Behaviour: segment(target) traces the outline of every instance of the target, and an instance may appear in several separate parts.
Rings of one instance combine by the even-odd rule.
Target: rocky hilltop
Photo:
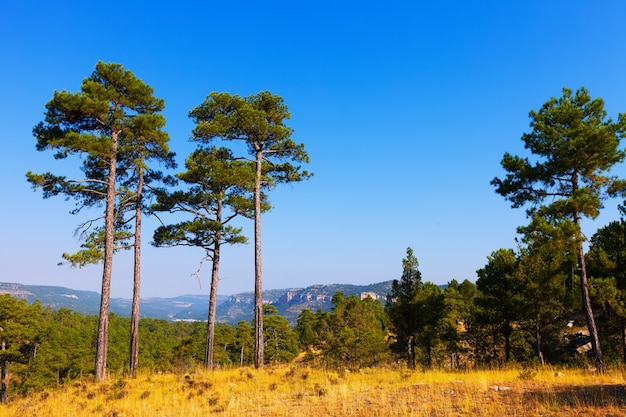
[[[295,288],[271,290],[265,290],[263,294],[264,303],[275,306],[279,314],[285,317],[294,326],[298,316],[303,309],[329,311],[332,307],[332,298],[338,291],[347,296],[355,295],[363,298],[370,297],[384,302],[391,287],[391,281],[362,286],[345,284],[315,285],[305,288]],[[49,306],[53,309],[67,308],[83,314],[98,314],[99,310],[100,296],[98,292],[74,290],[63,287],[26,285],[15,283],[0,283],[0,294],[7,294],[33,302],[38,299],[45,306]],[[208,295],[183,295],[172,298],[145,298],[141,300],[141,316],[176,321],[199,321],[206,320],[208,313]],[[218,296],[217,313],[217,321],[235,325],[241,320],[252,321],[254,297],[253,291],[227,296]],[[131,299],[112,298],[110,311],[124,317],[130,316]]]

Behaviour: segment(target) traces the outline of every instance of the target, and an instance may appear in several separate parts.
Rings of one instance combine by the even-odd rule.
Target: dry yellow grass
[[[337,372],[300,368],[253,370],[248,368],[209,372],[201,370],[188,374],[145,374],[131,380],[112,377],[105,383],[76,382],[57,389],[34,394],[26,398],[12,398],[9,404],[0,407],[0,416],[21,416],[54,417],[65,416],[148,417],[191,417],[211,415],[230,416],[308,416],[312,417],[351,416],[373,417],[378,416],[511,416],[626,416],[626,392],[623,372],[612,371],[603,375],[581,370],[543,370],[531,373],[515,370],[456,372],[414,372],[384,369],[367,369],[357,372]]]

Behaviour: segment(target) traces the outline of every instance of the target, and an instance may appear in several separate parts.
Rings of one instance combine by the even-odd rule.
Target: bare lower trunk
[[[536,347],[538,356],[541,366],[545,365],[543,352],[542,347],[542,337],[541,326],[539,320],[537,320],[536,325],[536,343],[537,343]]]
[[[114,132],[111,136],[112,142],[111,155],[109,163],[109,169],[106,198],[105,221],[105,243],[103,264],[102,287],[96,350],[95,365],[95,379],[101,381],[106,379],[106,368],[108,344],[108,331],[112,265],[114,245],[115,200],[116,192],[117,139],[118,134]]]
[[[215,329],[217,296],[219,276],[220,251],[221,229],[216,232],[213,254],[210,292],[209,301],[209,306],[207,326],[207,336],[205,350],[205,367],[209,369],[213,369]],[[218,204],[216,216],[218,222],[221,224],[222,212],[221,200]]]
[[[604,373],[606,369],[603,360],[599,337],[591,303],[587,275],[585,257],[582,237],[581,224],[581,213],[578,211],[573,211],[573,217],[577,230],[577,234],[576,238],[578,239],[577,249],[578,265],[580,269],[580,285],[583,311],[586,318],[588,330],[590,335],[593,354],[594,353],[595,365],[598,372]],[[572,177],[573,192],[578,191],[578,184],[579,174],[575,171]]]
[[[582,300],[582,304],[591,340],[592,350],[594,355],[596,370],[604,374],[605,370],[598,332],[591,304],[589,290],[584,253],[582,240],[578,245],[578,260],[580,268],[580,283]],[[580,228],[580,217],[576,216],[576,223]]]
[[[140,271],[141,261],[141,223],[143,206],[142,205],[143,170],[140,166],[138,174],[137,197],[135,216],[135,231],[134,254],[134,271],[133,296],[131,314],[130,345],[130,354],[129,377],[135,377],[138,362],[139,338],[138,332],[139,324],[140,285],[141,277]]]
[[[626,365],[626,322],[623,317],[620,321],[620,326],[622,343],[623,355],[623,361]]]
[[[510,361],[511,351],[511,340],[510,342],[511,334],[511,325],[507,322],[504,327],[504,331],[503,331],[505,339],[505,362],[509,362]]]
[[[3,357],[0,361],[0,376],[1,380],[0,385],[1,383],[0,390],[0,403],[4,405],[7,401],[7,389],[8,387],[6,371],[6,361]],[[4,356],[4,352],[6,349],[6,344],[3,338],[1,345],[1,349]]]
[[[207,335],[205,349],[205,359],[204,364],[207,369],[213,369],[214,365],[213,361],[214,353],[215,326],[216,316],[217,286],[218,277],[217,264],[214,262],[212,270],[211,286],[209,300],[209,306],[207,326]]]
[[[255,237],[255,290],[254,313],[255,349],[255,368],[262,368],[264,363],[264,346],[263,323],[262,283],[262,267],[261,244],[261,196],[262,154],[261,150],[257,150],[256,161],[256,177],[254,193],[254,203],[255,207],[254,211]]]
[[[412,335],[408,338],[407,343],[407,364],[410,369],[415,369],[415,353],[414,338]]]

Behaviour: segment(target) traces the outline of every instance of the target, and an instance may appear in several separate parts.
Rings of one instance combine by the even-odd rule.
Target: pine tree
[[[530,111],[532,131],[521,136],[524,144],[537,160],[532,162],[528,159],[506,153],[501,163],[507,174],[504,179],[494,178],[491,183],[496,187],[496,191],[512,203],[514,209],[530,203],[527,213],[533,220],[557,218],[572,224],[572,237],[577,243],[577,253],[583,309],[591,338],[596,367],[602,373],[605,369],[599,338],[589,294],[589,286],[585,261],[581,222],[583,217],[595,218],[598,214],[604,198],[621,192],[626,188],[624,181],[609,175],[610,168],[624,160],[625,154],[619,147],[620,141],[626,132],[626,117],[620,113],[618,121],[614,122],[607,116],[602,99],[592,99],[586,89],[582,88],[573,94],[570,89],[564,88],[562,97],[549,99],[538,111]]]
[[[261,216],[263,209],[262,189],[270,189],[280,183],[301,181],[307,179],[312,175],[293,163],[309,163],[309,158],[302,143],[298,144],[291,139],[292,131],[284,122],[290,118],[289,110],[281,97],[266,91],[245,97],[223,93],[211,93],[204,102],[191,111],[190,115],[196,124],[193,134],[194,140],[204,143],[208,143],[216,139],[228,141],[243,141],[247,147],[248,153],[255,165],[254,200],[255,286],[254,320],[255,336],[255,367],[262,367],[264,362],[262,279],[261,228]]]
[[[37,141],[37,151],[53,150],[56,159],[63,159],[73,154],[80,156],[85,179],[69,179],[49,173],[41,174],[27,173],[27,178],[35,189],[42,188],[44,199],[61,194],[75,198],[77,202],[75,213],[88,206],[92,206],[105,201],[104,222],[104,243],[102,285],[95,367],[95,379],[104,380],[106,376],[111,275],[115,242],[116,205],[118,165],[121,151],[135,139],[136,127],[143,118],[149,117],[163,108],[163,100],[153,97],[153,89],[120,65],[99,62],[91,76],[83,81],[80,92],[57,91],[46,105],[45,121],[38,124],[33,131]]]
[[[387,297],[387,302],[385,308],[391,322],[397,341],[406,346],[406,351],[407,363],[410,368],[415,368],[415,348],[416,344],[415,337],[418,332],[423,326],[423,321],[419,310],[415,305],[414,301],[423,290],[422,286],[421,274],[418,268],[419,264],[417,258],[413,255],[413,251],[409,246],[406,258],[402,260],[402,274],[400,280],[393,280],[391,292]]]
[[[242,244],[247,242],[247,238],[241,234],[242,228],[230,226],[231,221],[238,215],[250,217],[253,209],[249,191],[254,181],[254,170],[248,161],[235,160],[229,149],[209,147],[195,150],[188,158],[186,164],[187,171],[177,174],[178,178],[188,185],[190,189],[169,193],[162,189],[158,194],[156,203],[151,207],[151,211],[168,211],[172,213],[184,213],[193,218],[175,224],[161,226],[155,231],[153,244],[158,247],[189,246],[201,248],[205,253],[195,274],[198,275],[206,258],[211,260],[211,274],[205,362],[205,368],[213,368],[216,310],[220,260],[222,244]],[[263,209],[269,208],[264,204]]]

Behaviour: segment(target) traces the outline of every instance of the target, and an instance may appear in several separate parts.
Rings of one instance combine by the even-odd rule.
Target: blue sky
[[[626,111],[626,3],[619,1],[527,1],[247,2],[140,2],[115,0],[94,5],[79,1],[5,1],[0,7],[0,134],[5,151],[0,171],[4,192],[0,218],[2,264],[0,281],[62,286],[100,291],[101,266],[78,269],[57,265],[63,252],[77,251],[80,243],[72,231],[96,211],[70,216],[74,204],[60,198],[45,200],[25,182],[25,171],[65,173],[77,166],[78,160],[55,161],[50,153],[36,151],[31,128],[43,119],[44,106],[56,90],[76,91],[98,61],[120,63],[154,88],[156,96],[166,100],[167,129],[180,166],[195,146],[187,140],[193,125],[186,115],[212,91],[246,95],[268,90],[283,97],[292,114],[293,140],[305,143],[315,176],[307,182],[277,188],[270,196],[274,209],[263,217],[263,280],[265,289],[299,287],[320,283],[366,284],[399,278],[407,246],[414,248],[424,280],[442,284],[452,279],[473,281],[492,250],[515,246],[516,227],[526,223],[523,210],[515,210],[489,185],[492,178],[503,174],[499,164],[504,152],[524,153],[520,135],[529,130],[528,112],[567,88],[587,87],[593,97],[603,97],[610,117]],[[156,220],[144,221],[142,295],[148,297],[208,293],[208,268],[201,274],[201,287],[193,276],[203,252],[188,248],[164,249],[148,245]],[[253,291],[253,245],[225,248],[221,269],[220,294]],[[132,296],[132,258],[130,253],[115,258],[112,291],[114,297]],[[588,234],[618,217],[612,201],[597,220],[583,223]],[[244,221],[244,231],[252,239],[252,222]],[[626,178],[626,169],[620,165],[613,172]]]

